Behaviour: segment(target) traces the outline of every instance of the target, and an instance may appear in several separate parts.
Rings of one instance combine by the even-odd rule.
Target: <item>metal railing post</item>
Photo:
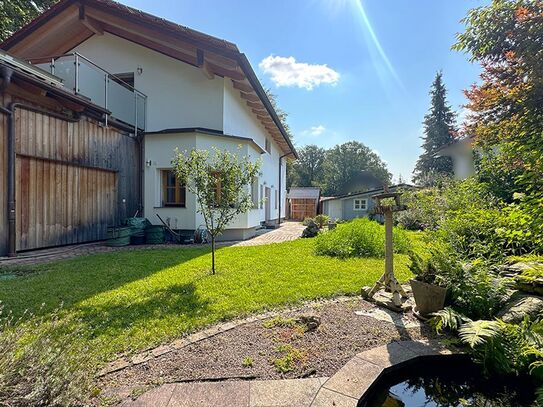
[[[104,107],[107,111],[108,110],[108,73],[104,74]],[[107,112],[105,115],[105,126],[108,127],[108,118],[109,114]]]
[[[77,53],[74,54],[75,58],[75,63],[74,61],[75,67],[75,87],[74,91],[77,95],[79,92],[79,57]]]

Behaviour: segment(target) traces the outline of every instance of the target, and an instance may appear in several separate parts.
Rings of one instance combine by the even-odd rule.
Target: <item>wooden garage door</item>
[[[104,239],[107,233],[107,227],[116,224],[117,194],[117,175],[114,171],[78,166],[54,161],[22,156],[18,156],[16,164],[17,184],[16,192],[17,212],[17,250],[25,250]]]

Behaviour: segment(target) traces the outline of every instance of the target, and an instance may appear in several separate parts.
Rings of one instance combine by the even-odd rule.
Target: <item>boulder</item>
[[[308,220],[307,222],[307,226],[302,233],[302,238],[307,238],[314,237],[318,235],[320,229],[316,222],[312,220]]]
[[[520,323],[527,315],[532,321],[543,315],[543,297],[517,292],[511,298],[502,309],[498,312],[497,317],[508,323]]]

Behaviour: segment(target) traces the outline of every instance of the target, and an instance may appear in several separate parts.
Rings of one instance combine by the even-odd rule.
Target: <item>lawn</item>
[[[48,313],[63,303],[61,314],[65,317],[78,316],[82,321],[85,333],[84,339],[90,342],[101,360],[113,359],[118,353],[130,353],[161,343],[216,322],[306,300],[360,292],[361,287],[372,283],[383,273],[384,259],[353,259],[343,260],[314,254],[314,242],[309,239],[271,245],[250,247],[223,247],[217,251],[217,275],[210,275],[210,250],[206,248],[157,249],[98,254],[36,267],[28,275],[0,282],[0,298],[6,309],[20,316],[26,309],[40,313]],[[396,273],[400,280],[404,281],[410,276],[407,255],[395,255]]]

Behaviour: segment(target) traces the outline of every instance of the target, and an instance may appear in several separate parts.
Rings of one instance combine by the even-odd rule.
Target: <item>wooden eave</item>
[[[93,35],[102,35],[106,32],[130,41],[201,69],[203,74],[210,79],[216,76],[231,79],[234,87],[269,134],[279,145],[284,152],[296,157],[296,152],[257,78],[245,57],[234,44],[210,36],[109,0],[62,0],[47,11],[1,44],[0,47],[17,56],[35,63],[42,62],[69,52]]]

